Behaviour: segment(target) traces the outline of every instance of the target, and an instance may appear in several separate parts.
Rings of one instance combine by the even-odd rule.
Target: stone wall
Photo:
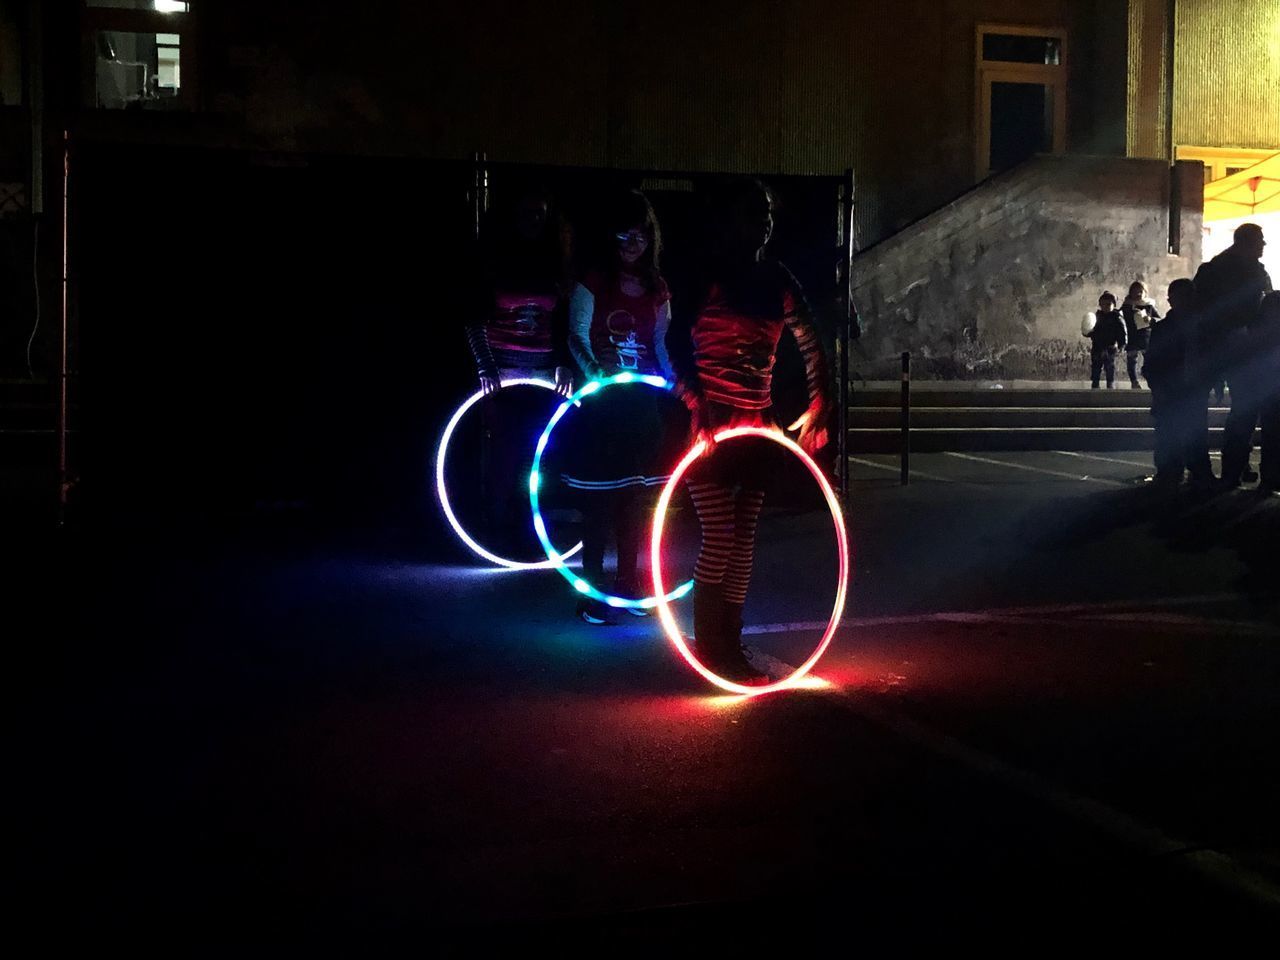
[[[1080,335],[1081,320],[1105,288],[1122,299],[1133,279],[1144,280],[1162,307],[1168,282],[1193,273],[1200,260],[1201,164],[1184,162],[1171,169],[1164,161],[1082,156],[1043,156],[999,175],[855,258],[851,279],[852,295],[863,319],[864,334],[852,359],[858,372],[869,379],[895,378],[901,351],[912,351],[917,375],[945,379],[1076,379],[1087,369],[1086,341]],[[1171,194],[1177,201],[1178,255],[1169,254]]]

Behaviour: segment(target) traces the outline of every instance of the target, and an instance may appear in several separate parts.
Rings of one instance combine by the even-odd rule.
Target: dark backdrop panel
[[[218,510],[272,502],[307,502],[347,508],[375,505],[414,509],[424,494],[425,466],[438,411],[470,381],[451,283],[461,274],[469,236],[468,169],[419,163],[314,159],[288,166],[264,165],[245,155],[83,147],[73,157],[71,204],[84,407],[82,464],[87,498],[101,509],[168,506]]]
[[[178,511],[217,515],[233,510],[293,503],[439,526],[431,495],[429,461],[436,436],[453,406],[475,386],[474,370],[462,330],[459,284],[472,251],[471,165],[462,163],[322,157],[292,158],[281,164],[242,153],[80,143],[73,151],[70,199],[74,320],[81,347],[75,359],[83,400],[77,456],[85,507],[105,514]],[[681,297],[700,237],[701,192],[715,177],[495,165],[490,168],[490,206],[533,181],[551,190],[580,235],[591,230],[605,190],[645,185],[665,229],[664,272]],[[837,178],[768,178],[779,203],[772,253],[791,267],[814,302],[830,342],[835,270]],[[776,394],[784,416],[804,407],[804,380],[797,353],[788,340],[779,359]]]

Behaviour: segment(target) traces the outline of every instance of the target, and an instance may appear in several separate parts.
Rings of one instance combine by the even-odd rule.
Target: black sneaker
[[[1244,483],[1253,483],[1259,480],[1259,472],[1247,467],[1241,474],[1241,481]]]
[[[576,615],[585,622],[594,625],[607,625],[611,624],[610,608],[602,602],[593,598],[583,598],[579,602],[576,609]]]
[[[740,648],[735,652],[731,652],[724,657],[720,665],[720,672],[722,676],[745,686],[764,686],[773,682],[772,677],[754,666],[748,658],[745,652]]]

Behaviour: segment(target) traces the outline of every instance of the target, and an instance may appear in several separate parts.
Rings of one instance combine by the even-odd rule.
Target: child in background
[[[1146,286],[1140,281],[1134,281],[1120,309],[1126,323],[1127,345],[1126,353],[1127,363],[1127,372],[1131,382],[1131,389],[1141,389],[1138,373],[1138,361],[1148,348],[1150,334],[1153,323],[1161,317],[1154,304],[1148,297]]]
[[[1099,309],[1095,313],[1096,321],[1092,329],[1083,335],[1091,340],[1091,380],[1093,389],[1098,389],[1101,373],[1105,370],[1108,390],[1114,388],[1115,372],[1115,362],[1118,351],[1125,348],[1127,343],[1127,332],[1123,316],[1116,308],[1116,297],[1105,290],[1098,300]]]

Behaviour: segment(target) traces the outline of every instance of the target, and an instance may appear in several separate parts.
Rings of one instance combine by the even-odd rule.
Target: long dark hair
[[[754,177],[736,176],[713,185],[706,195],[706,215],[705,220],[708,230],[706,245],[712,257],[722,261],[740,252],[732,248],[732,233],[738,213],[747,204],[765,205],[771,213],[776,205],[772,190],[762,181]]]
[[[611,278],[616,278],[620,270],[620,261],[617,250],[617,235],[638,226],[648,234],[649,246],[633,268],[649,292],[656,290],[660,277],[660,264],[662,241],[660,225],[649,201],[643,192],[633,189],[621,193],[614,197],[607,208],[602,224],[604,231],[597,252],[597,268]]]
[[[482,227],[478,252],[482,273],[486,275],[490,283],[517,282],[532,283],[537,286],[553,286],[562,291],[567,288],[572,241],[572,236],[550,192],[542,184],[530,182],[513,185],[514,189],[487,211]],[[521,236],[517,226],[520,207],[528,202],[544,204],[547,212],[544,225],[538,237],[530,239]]]
[[[782,305],[780,285],[771,283],[761,284],[754,282],[762,270],[790,276],[785,267],[771,260],[759,265],[745,258],[745,250],[734,235],[739,213],[746,204],[765,205],[772,214],[775,205],[774,196],[769,187],[757,178],[735,176],[709,183],[702,193],[702,213],[699,252],[685,296],[673,299],[673,320],[667,342],[671,358],[682,378],[693,374],[692,330],[714,288],[731,308],[746,316],[772,315],[780,312]]]

